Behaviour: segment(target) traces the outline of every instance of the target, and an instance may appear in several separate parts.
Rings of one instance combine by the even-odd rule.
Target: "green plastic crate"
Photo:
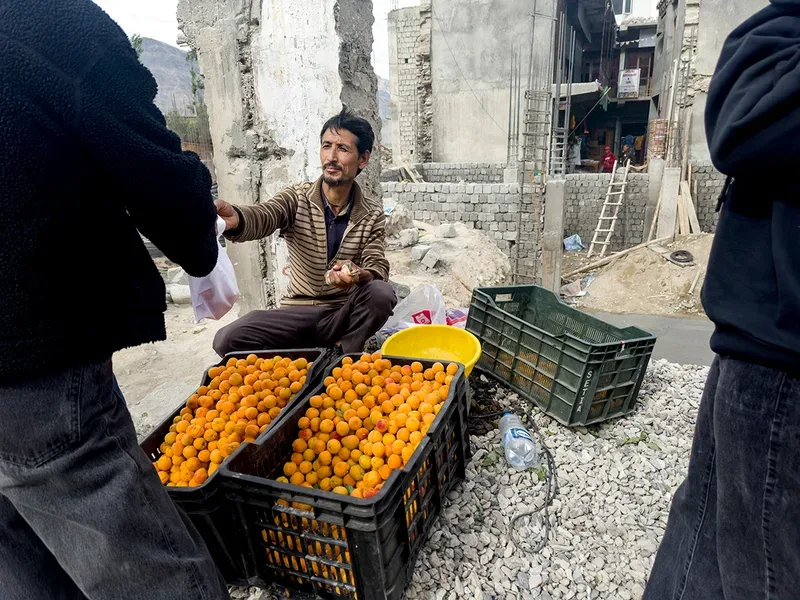
[[[567,426],[587,425],[627,414],[635,409],[637,398],[656,340],[655,336],[636,327],[618,328],[564,304],[549,290],[535,285],[476,289],[473,293],[466,329],[479,338],[484,350],[476,368],[494,377],[533,402],[546,413]]]

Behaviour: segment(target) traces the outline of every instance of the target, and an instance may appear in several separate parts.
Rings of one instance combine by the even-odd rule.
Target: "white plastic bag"
[[[403,329],[417,325],[438,324],[447,324],[445,300],[435,285],[424,284],[417,287],[403,300],[396,306],[393,314],[384,326],[384,329]]]
[[[233,306],[239,296],[239,291],[233,266],[227,254],[217,238],[218,250],[218,257],[216,265],[209,275],[202,277],[189,277],[189,284],[195,318],[198,322],[205,318],[218,320],[227,314]],[[225,221],[221,218],[217,218],[217,229],[218,237],[225,229]]]

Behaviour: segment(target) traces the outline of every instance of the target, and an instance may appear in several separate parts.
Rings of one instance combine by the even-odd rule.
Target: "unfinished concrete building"
[[[371,64],[373,11],[371,0],[326,0],[315,3],[313,11],[301,0],[221,2],[217,0],[179,0],[178,19],[189,45],[197,51],[200,69],[205,78],[205,98],[209,111],[220,197],[237,204],[257,204],[290,184],[315,179],[320,176],[319,133],[324,122],[346,105],[371,122],[379,140],[381,130],[376,98],[377,79]],[[274,236],[269,241],[231,246],[230,254],[236,268],[243,310],[275,306],[288,282],[282,268],[288,263],[283,241]],[[380,149],[377,144],[369,167],[358,180],[369,196],[380,195]]]

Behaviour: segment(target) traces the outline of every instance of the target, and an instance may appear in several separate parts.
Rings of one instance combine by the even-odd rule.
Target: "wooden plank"
[[[407,163],[403,163],[401,166],[407,172],[413,183],[418,183],[420,182],[418,177],[414,171],[412,169]]]
[[[688,293],[691,295],[693,295],[701,276],[704,272],[703,269],[699,269],[692,283]]]
[[[630,253],[636,250],[646,247],[651,244],[656,244],[666,241],[671,238],[664,238],[651,241],[645,242],[614,254],[594,262],[562,276],[562,279],[565,280],[578,274],[606,265],[614,260]]]
[[[657,202],[653,216],[653,219],[646,239],[649,241],[653,239],[653,237],[658,219],[658,216],[660,209],[662,197],[661,191],[660,189]]]
[[[675,236],[678,212],[678,195],[680,179],[680,168],[665,168],[661,186],[662,194],[661,206],[658,215],[658,222],[656,236],[658,239],[666,237],[671,238]]]
[[[680,188],[685,204],[685,209],[690,223],[691,233],[700,233],[701,230],[695,207],[693,202],[693,198],[690,192],[690,187],[688,181],[684,181],[680,183]]]
[[[679,193],[678,200],[678,218],[679,230],[681,235],[688,235],[690,232],[690,228],[688,216],[686,210],[686,199],[683,194]]]

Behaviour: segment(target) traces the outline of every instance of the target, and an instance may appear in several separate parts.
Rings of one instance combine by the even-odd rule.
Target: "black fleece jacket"
[[[153,103],[157,86],[151,74],[141,65],[124,32],[91,0],[0,0],[0,274],[0,381],[10,381],[90,361],[107,359],[117,349],[166,338],[163,314],[166,308],[164,285],[140,237],[139,231],[193,276],[207,275],[216,263],[215,212],[210,194],[211,180],[208,171],[195,155],[182,152],[179,139],[166,129],[164,118]]]
[[[712,159],[717,169],[730,177],[731,184],[723,202],[703,292],[704,308],[716,327],[711,343],[713,350],[719,354],[794,372],[800,368],[800,176],[800,0],[773,0],[771,4],[734,30],[725,43],[709,89],[706,113],[706,130]]]

